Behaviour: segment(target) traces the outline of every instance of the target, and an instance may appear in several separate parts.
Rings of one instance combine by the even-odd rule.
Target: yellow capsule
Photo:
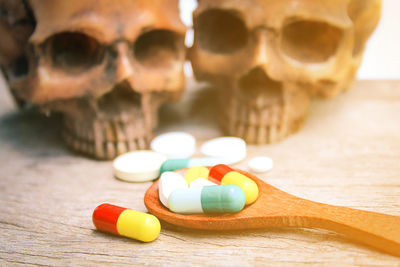
[[[251,179],[244,175],[240,173],[235,171],[231,171],[224,175],[221,181],[221,185],[226,185],[233,184],[238,186],[244,191],[246,198],[246,205],[253,203],[257,198],[259,192],[257,184]]]
[[[187,170],[184,177],[190,187],[191,182],[199,178],[202,178],[207,180],[209,175],[209,169],[205,167],[201,166],[194,166],[196,167],[192,167]]]
[[[129,209],[125,209],[120,215],[117,222],[117,228],[120,235],[140,240],[144,242],[150,242],[156,239],[160,232],[161,228],[159,220],[153,215],[136,211]]]

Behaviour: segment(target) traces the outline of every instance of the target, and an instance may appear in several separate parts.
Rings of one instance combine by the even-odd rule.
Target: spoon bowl
[[[345,235],[349,238],[376,248],[394,255],[400,256],[400,217],[325,204],[303,199],[284,192],[270,185],[253,175],[241,170],[236,170],[255,181],[259,189],[258,199],[252,204],[247,206],[240,212],[233,214],[220,214],[216,215],[204,214],[184,215],[171,212],[159,202],[158,191],[158,181],[154,182],[147,191],[144,198],[144,202],[149,212],[162,220],[175,225],[193,229],[216,230],[230,230],[251,229],[271,227],[297,227],[327,229]],[[175,171],[183,175],[186,169]]]

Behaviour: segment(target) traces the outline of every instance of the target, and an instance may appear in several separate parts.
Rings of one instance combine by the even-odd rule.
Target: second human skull
[[[331,97],[349,88],[354,78],[361,61],[366,41],[374,30],[380,18],[381,0],[329,0],[325,1],[311,0],[200,0],[198,7],[194,13],[194,44],[190,51],[190,56],[195,74],[198,79],[212,82],[219,90],[222,123],[227,134],[241,137],[252,143],[267,143],[279,141],[300,128],[307,115],[310,97],[317,96]]]

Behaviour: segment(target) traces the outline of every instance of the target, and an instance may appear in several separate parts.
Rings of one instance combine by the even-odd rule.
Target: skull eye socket
[[[104,52],[100,44],[95,39],[84,34],[71,32],[63,32],[50,37],[46,42],[47,55],[49,55],[52,61],[54,67],[73,72],[78,72],[98,64],[102,61]]]
[[[153,30],[143,34],[135,41],[133,49],[135,58],[143,65],[147,67],[159,67],[163,68],[165,67],[169,67],[176,61],[180,59],[184,44],[183,37],[178,34],[168,30]]]
[[[283,29],[281,39],[281,49],[286,55],[296,60],[307,63],[319,63],[327,61],[331,56],[335,55],[341,41],[343,33],[339,28],[323,22],[313,21],[297,21],[286,25]]]
[[[248,41],[249,34],[245,24],[241,18],[234,13],[234,11],[215,9],[210,9],[200,14],[196,19],[194,23],[194,27],[197,41],[200,47],[201,47],[215,53],[231,53],[244,47],[245,47]]]

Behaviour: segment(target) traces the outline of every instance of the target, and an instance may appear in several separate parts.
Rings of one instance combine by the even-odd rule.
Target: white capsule
[[[168,201],[168,206],[171,211],[176,213],[185,214],[189,214],[204,213],[202,206],[201,197],[203,187],[196,187],[198,188],[184,189],[176,189],[171,196]]]
[[[188,188],[188,185],[184,177],[177,173],[173,172],[163,172],[159,180],[159,198],[161,202],[164,206],[168,208],[168,199],[171,193],[175,190],[181,188]]]
[[[239,212],[244,207],[246,200],[243,190],[238,185],[216,185],[214,186],[197,187],[185,189],[177,189],[172,192],[169,198],[168,203],[169,209],[173,212],[183,214],[214,213],[232,213]]]
[[[196,179],[190,183],[189,187],[191,188],[198,187],[203,188],[201,187],[207,186],[218,185],[210,181],[203,178],[198,178]]]

